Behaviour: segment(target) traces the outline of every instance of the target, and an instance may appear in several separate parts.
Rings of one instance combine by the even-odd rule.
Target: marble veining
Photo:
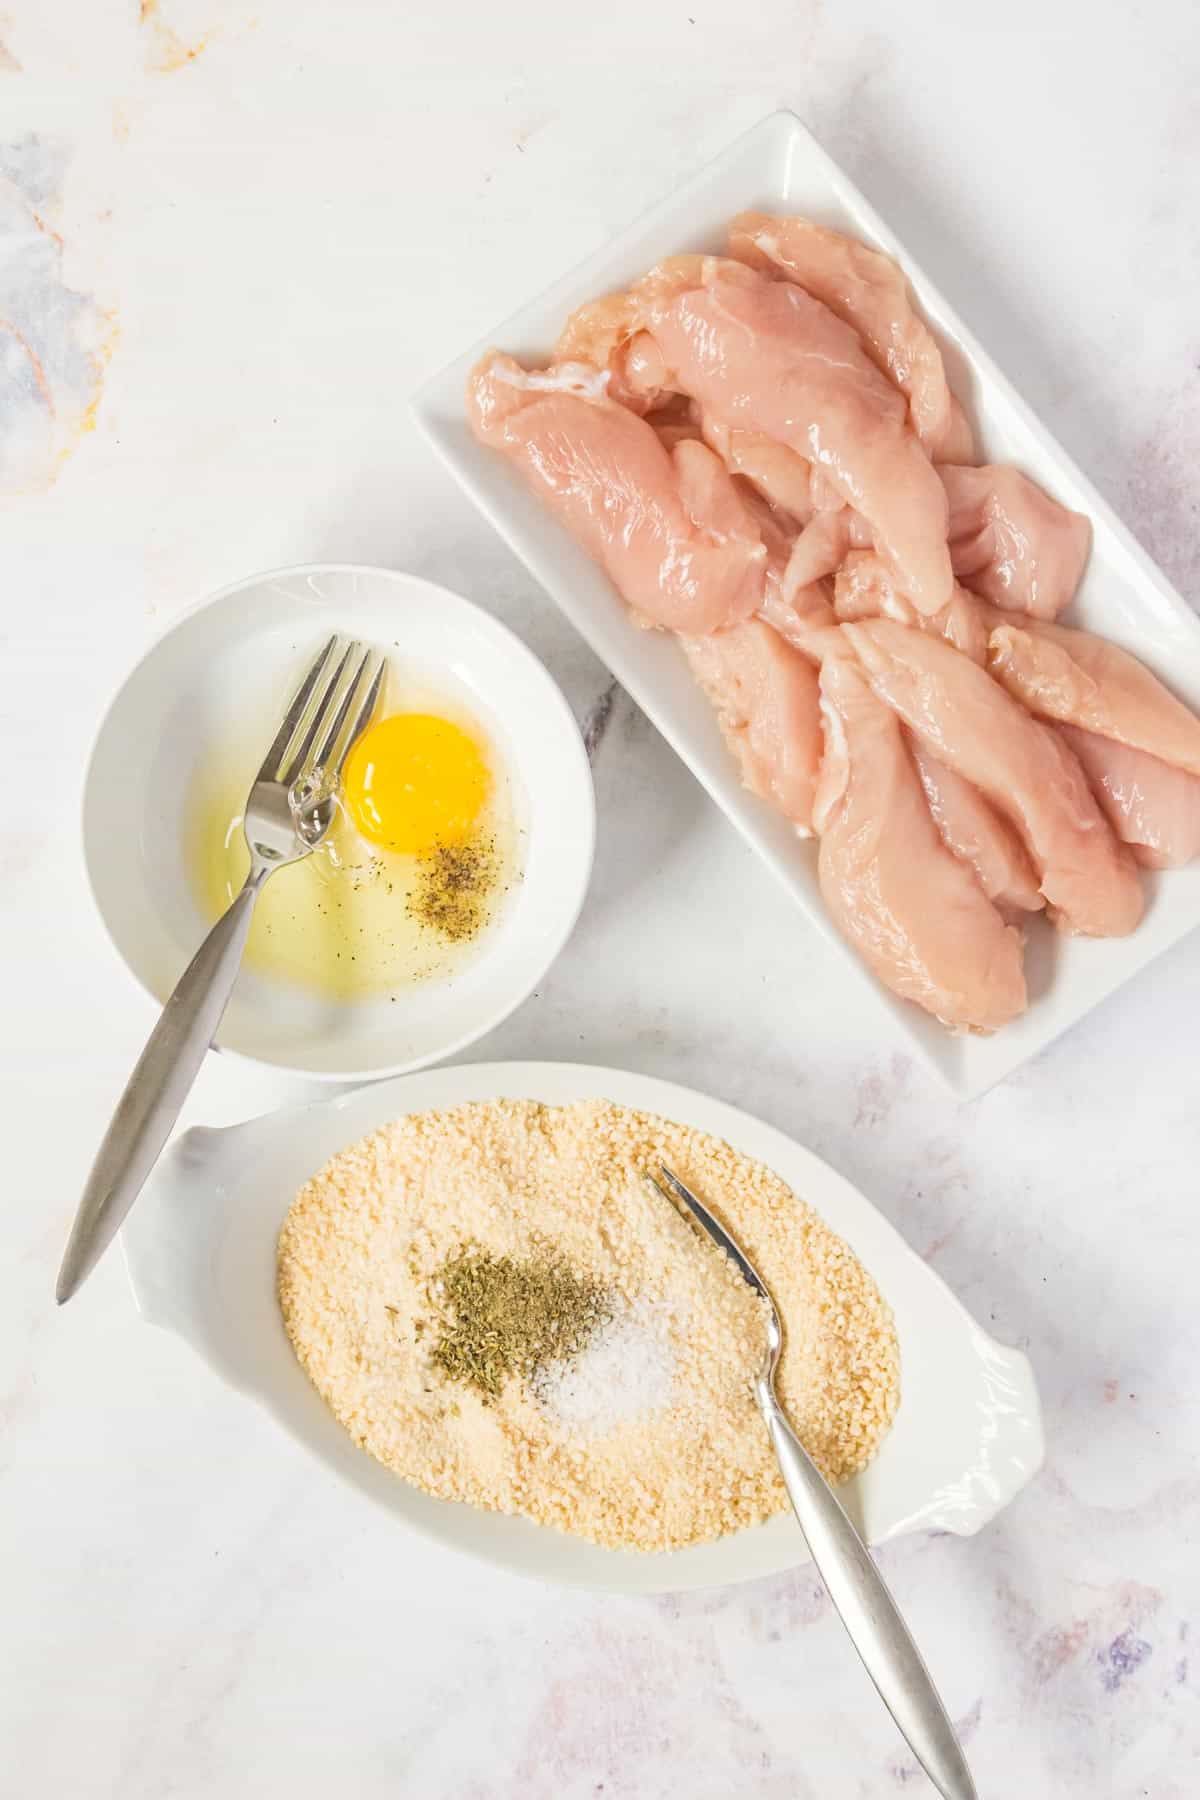
[[[586,711],[581,721],[581,731],[589,762],[594,762],[612,720],[614,706],[617,696],[622,691],[615,679],[609,681]]]
[[[115,328],[112,318],[90,295],[72,288],[64,274],[64,241],[50,222],[61,201],[62,184],[71,153],[69,141],[28,133],[0,143],[0,494],[51,484],[63,459],[94,423],[106,364],[113,345]]]

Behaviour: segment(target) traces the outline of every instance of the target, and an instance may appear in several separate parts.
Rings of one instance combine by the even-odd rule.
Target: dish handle
[[[240,1391],[255,1394],[260,1387],[254,1373],[260,1348],[250,1340],[262,1331],[260,1298],[246,1307],[243,1289],[261,1284],[263,1257],[270,1258],[272,1286],[276,1222],[267,1224],[236,1205],[236,1179],[253,1163],[255,1130],[262,1120],[230,1128],[192,1127],[174,1141],[155,1169],[119,1238],[136,1307],[145,1321],[178,1334]]]
[[[964,1391],[956,1395],[956,1406],[966,1405],[972,1428],[964,1435],[972,1445],[970,1460],[952,1475],[942,1480],[912,1512],[894,1521],[879,1543],[913,1531],[943,1531],[962,1536],[974,1535],[993,1519],[1037,1473],[1045,1458],[1045,1443],[1041,1403],[1030,1360],[1019,1350],[996,1341],[971,1322],[971,1346],[974,1356]]]

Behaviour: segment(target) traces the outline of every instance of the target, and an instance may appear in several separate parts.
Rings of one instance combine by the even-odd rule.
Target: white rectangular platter
[[[661,204],[433,378],[412,400],[415,419],[470,496],[642,708],[852,973],[871,986],[879,998],[881,1033],[905,1039],[961,1099],[978,1095],[1025,1062],[1200,921],[1200,866],[1146,878],[1148,903],[1145,921],[1129,939],[1099,941],[1066,937],[1035,921],[1026,954],[1031,1006],[1022,1018],[993,1036],[955,1036],[878,985],[830,926],[818,891],[815,844],[798,840],[785,820],[743,789],[707,702],[698,691],[672,639],[637,627],[607,578],[528,492],[502,458],[474,441],[466,422],[462,400],[467,372],[490,345],[534,362],[548,357],[564,319],[576,305],[626,284],[667,254],[722,250],[727,221],[747,207],[795,212],[847,231],[897,256],[945,352],[950,378],[977,431],[981,460],[1016,463],[1063,503],[1090,516],[1095,542],[1084,582],[1066,621],[1098,631],[1135,653],[1192,705],[1200,707],[1200,621],[1037,419],[871,207],[795,116],[784,111],[768,117]],[[821,1020],[807,1015],[800,995],[796,1025],[811,1044]]]

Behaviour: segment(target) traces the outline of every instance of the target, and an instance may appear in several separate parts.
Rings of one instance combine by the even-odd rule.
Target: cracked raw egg
[[[316,852],[278,871],[264,887],[253,914],[246,961],[257,972],[342,1000],[391,995],[419,983],[452,980],[485,945],[522,870],[513,780],[494,736],[458,699],[397,668],[390,670],[381,715],[354,743],[341,774],[338,816]],[[199,770],[193,798],[192,857],[197,893],[206,917],[217,917],[239,890],[250,862],[242,828],[242,806],[261,752],[261,719],[239,741],[228,741],[219,760]]]
[[[462,844],[472,832],[488,800],[492,781],[483,749],[461,725],[427,712],[408,712],[381,719],[366,730],[352,748],[343,772],[342,799],[354,827],[371,845],[398,853],[419,855],[439,845]]]

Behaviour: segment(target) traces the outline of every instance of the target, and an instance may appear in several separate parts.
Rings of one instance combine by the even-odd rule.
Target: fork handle
[[[212,928],[173,990],[130,1078],[97,1155],[76,1216],[58,1278],[56,1294],[59,1305],[69,1299],[96,1264],[130,1210],[174,1126],[227,1005],[242,959],[258,892],[269,870],[254,869],[226,912]]]
[[[795,1434],[769,1384],[764,1383],[756,1390],[790,1499],[815,1564],[850,1637],[890,1714],[944,1800],[977,1800],[977,1793],[955,1732],[914,1641],[867,1546]]]

